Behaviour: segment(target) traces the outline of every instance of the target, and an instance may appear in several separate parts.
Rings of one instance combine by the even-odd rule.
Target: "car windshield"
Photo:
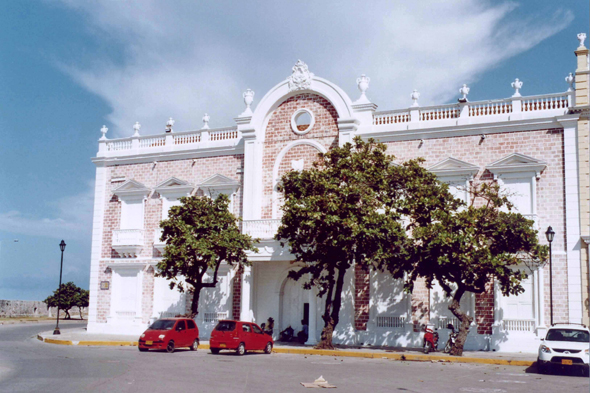
[[[220,321],[216,327],[215,330],[220,331],[232,331],[234,330],[236,325],[235,322],[229,321]]]
[[[174,320],[158,320],[152,324],[148,329],[149,330],[170,330],[174,326],[175,322]]]
[[[587,331],[571,329],[551,329],[548,333],[546,339],[550,341],[557,341],[578,342],[582,342],[586,343],[590,342],[590,335]]]

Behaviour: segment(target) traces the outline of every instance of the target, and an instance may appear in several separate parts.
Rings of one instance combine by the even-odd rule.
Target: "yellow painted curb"
[[[376,353],[360,352],[310,349],[302,348],[278,348],[274,347],[272,352],[279,353],[313,355],[325,356],[346,357],[373,358],[382,358],[396,360],[419,361],[437,361],[459,363],[472,363],[502,365],[523,366],[530,366],[534,364],[534,361],[496,359],[484,358],[460,357],[456,357],[432,355],[404,354],[394,353]]]
[[[43,341],[46,343],[61,345],[73,345],[73,342],[69,340],[58,340],[45,338]]]

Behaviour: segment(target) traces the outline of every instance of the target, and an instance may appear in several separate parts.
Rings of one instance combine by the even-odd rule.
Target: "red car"
[[[183,347],[187,347],[191,350],[197,350],[199,343],[199,331],[194,320],[186,318],[168,318],[155,321],[140,337],[138,344],[139,351],[144,352],[150,349],[164,349],[170,353],[174,352],[175,348]]]
[[[244,355],[246,351],[255,350],[260,350],[268,354],[272,353],[274,342],[272,336],[264,333],[260,327],[254,323],[229,320],[221,320],[217,325],[211,334],[210,341],[210,349],[213,354],[217,354],[222,350],[233,350],[239,355]]]

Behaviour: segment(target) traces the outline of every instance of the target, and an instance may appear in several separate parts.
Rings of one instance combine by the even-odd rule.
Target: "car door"
[[[198,339],[198,330],[194,321],[192,320],[187,320],[187,329],[189,346],[196,339]]]
[[[187,340],[188,335],[186,327],[186,322],[183,320],[179,320],[176,325],[175,330],[176,339],[175,341],[176,347],[188,346],[189,344]]]
[[[253,339],[252,328],[250,324],[248,323],[242,323],[242,335],[243,339],[242,340],[245,344],[246,349],[255,349],[255,343]]]
[[[266,344],[267,343],[265,334],[263,332],[259,326],[255,324],[252,324],[253,337],[256,345],[255,349],[259,350],[263,350],[265,348]]]

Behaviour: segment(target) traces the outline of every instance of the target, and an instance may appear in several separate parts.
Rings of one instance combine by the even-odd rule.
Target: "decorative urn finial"
[[[585,48],[584,43],[584,42],[586,38],[586,34],[584,33],[580,33],[576,35],[579,41],[579,48],[577,49],[581,49]]]
[[[170,117],[166,124],[166,132],[168,133],[173,131],[173,127],[175,123],[175,122],[172,117]]]
[[[208,124],[210,119],[210,117],[206,112],[205,114],[202,119],[202,120],[204,124],[202,128],[203,129],[208,129],[210,128]]]
[[[303,90],[308,89],[311,85],[314,74],[309,71],[308,67],[305,63],[300,60],[299,59],[292,69],[292,74],[287,79],[289,86],[289,91]]]
[[[569,86],[567,91],[569,92],[573,91],[573,84],[575,79],[572,73],[569,73],[569,75],[565,77],[565,81],[567,82]]]
[[[141,127],[140,123],[138,122],[136,122],[133,127],[134,131],[133,137],[139,137],[139,131]]]
[[[517,78],[516,78],[514,82],[511,83],[512,88],[515,89],[515,92],[512,97],[521,97],[520,90],[522,88],[523,84],[524,83]]]
[[[100,130],[102,134],[101,138],[99,139],[102,140],[106,140],[107,138],[106,139],[106,134],[108,130],[109,129],[105,126],[107,125],[103,125],[101,129]]]
[[[369,88],[370,78],[364,74],[363,74],[356,80],[358,88],[361,93],[361,95],[358,101],[356,102],[369,102],[368,98],[367,98],[365,93],[368,88]]]
[[[469,94],[470,88],[466,85],[468,84],[463,84],[459,91],[460,94],[462,94],[462,96],[459,100],[459,102],[466,102],[468,101],[467,96]]]
[[[243,94],[244,103],[246,104],[246,108],[242,115],[252,115],[251,105],[253,101],[255,93],[254,91],[248,88]]]
[[[414,89],[411,95],[411,98],[413,102],[412,107],[419,107],[418,100],[420,97],[420,93],[417,91],[419,90]]]

